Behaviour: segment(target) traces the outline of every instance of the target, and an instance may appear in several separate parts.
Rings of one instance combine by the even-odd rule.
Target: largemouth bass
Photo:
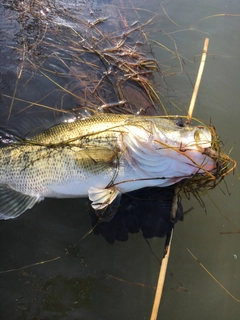
[[[118,198],[123,193],[149,186],[165,187],[196,175],[205,175],[209,172],[214,172],[217,163],[206,152],[211,146],[212,137],[209,129],[205,127],[191,126],[179,126],[176,121],[160,117],[108,114],[102,114],[83,119],[78,119],[72,122],[55,125],[41,133],[30,138],[18,139],[0,148],[0,219],[15,218],[46,197],[59,198],[89,197],[95,210],[102,210]]]

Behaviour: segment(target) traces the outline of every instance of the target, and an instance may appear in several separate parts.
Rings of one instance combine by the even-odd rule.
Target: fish
[[[194,175],[203,176],[216,170],[216,159],[210,156],[207,150],[211,150],[212,136],[209,127],[184,125],[173,119],[157,116],[149,116],[114,114],[98,114],[85,118],[78,118],[73,121],[56,124],[37,134],[24,137],[12,137],[8,133],[8,142],[3,143],[0,149],[0,219],[5,220],[15,218],[45,198],[73,198],[88,197],[92,206],[96,211],[103,210],[113,203],[121,201],[121,194],[147,187],[166,187],[190,178]]]

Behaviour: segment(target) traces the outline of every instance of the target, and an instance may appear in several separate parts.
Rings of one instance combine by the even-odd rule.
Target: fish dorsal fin
[[[88,170],[92,171],[93,170],[103,170],[107,169],[111,167],[116,167],[118,162],[117,161],[117,156],[118,158],[117,152],[114,151],[108,148],[95,148],[91,147],[93,148],[85,148],[76,152],[76,161],[78,161],[81,166],[85,166]]]
[[[88,192],[89,198],[92,202],[91,206],[92,204],[93,209],[98,210],[102,210],[111,204],[117,197],[121,195],[120,191],[115,187],[113,186],[114,187],[104,188],[103,189],[99,188],[91,187]]]
[[[12,189],[6,185],[0,185],[0,219],[6,220],[15,218],[20,215],[28,209],[32,208],[37,201],[42,200],[37,197],[34,197],[26,195],[23,194]]]

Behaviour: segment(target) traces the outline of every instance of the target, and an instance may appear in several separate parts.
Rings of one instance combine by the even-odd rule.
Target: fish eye
[[[183,121],[183,119],[179,118],[181,119],[177,119],[175,122],[176,125],[180,127],[185,127],[185,125]]]

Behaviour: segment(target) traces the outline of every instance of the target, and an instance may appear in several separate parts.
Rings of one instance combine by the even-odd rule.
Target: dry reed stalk
[[[162,295],[163,288],[166,274],[169,257],[170,255],[171,243],[173,235],[173,231],[172,229],[169,242],[165,248],[164,252],[164,256],[163,256],[160,270],[159,274],[157,287],[155,295],[155,297],[150,320],[156,320],[157,318],[159,308]],[[171,215],[172,220],[174,220],[176,216],[177,208],[178,210],[178,196],[176,193],[173,199]]]
[[[168,262],[170,254],[171,244],[172,239],[173,235],[173,232],[172,232],[170,240],[169,245],[167,252],[165,256],[162,260],[161,268],[160,269],[157,287],[155,297],[150,320],[155,320],[157,319],[158,311],[159,308],[162,295],[163,288],[166,274]]]
[[[204,44],[202,56],[201,62],[199,68],[198,75],[195,84],[195,86],[193,91],[191,100],[188,112],[188,116],[186,122],[188,124],[190,123],[192,116],[198,92],[202,76],[205,64],[207,52],[208,48],[209,40],[210,39],[206,38]]]

